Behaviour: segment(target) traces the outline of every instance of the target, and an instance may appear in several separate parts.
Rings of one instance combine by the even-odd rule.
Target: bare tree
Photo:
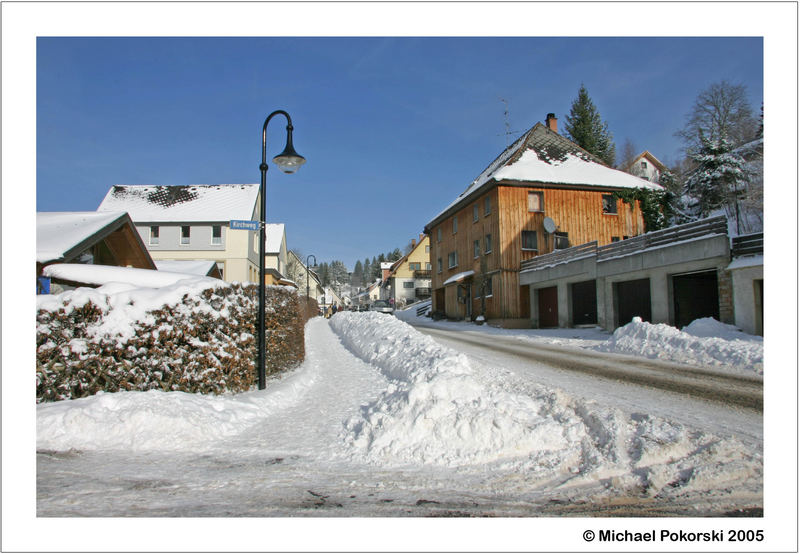
[[[629,167],[633,161],[640,152],[634,144],[629,138],[626,138],[623,144],[620,163],[618,169],[625,171],[632,172],[633,168]]]
[[[724,81],[712,85],[699,94],[683,128],[674,133],[683,140],[687,156],[697,152],[702,148],[701,135],[710,140],[715,141],[726,139],[735,147],[754,139],[758,129],[758,124],[752,113],[745,86],[732,84]]]

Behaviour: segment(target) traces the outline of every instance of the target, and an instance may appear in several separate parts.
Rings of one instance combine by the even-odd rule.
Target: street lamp
[[[266,161],[266,147],[267,127],[271,119],[279,113],[287,118],[287,141],[283,152],[276,156],[272,160],[283,172],[291,174],[296,172],[306,160],[294,150],[292,139],[293,126],[289,114],[282,110],[276,110],[269,115],[264,122],[262,133],[262,161],[259,167],[261,172],[260,197],[259,283],[258,344],[258,390],[264,390],[266,377],[265,372],[265,278],[266,212],[266,176],[268,168]]]
[[[306,267],[305,267],[307,278],[307,293],[306,295],[307,299],[310,299],[309,292],[309,260],[310,258],[314,258],[314,264],[316,267],[317,263],[315,256],[312,254],[307,256],[306,261]]]

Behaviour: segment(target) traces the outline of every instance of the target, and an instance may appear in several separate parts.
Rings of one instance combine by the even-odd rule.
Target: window
[[[528,212],[544,212],[543,196],[543,192],[529,191],[528,196]]]
[[[212,236],[211,245],[222,245],[222,234],[220,225],[213,225],[212,228]]]
[[[412,281],[404,281],[403,283],[403,287],[406,289],[413,289],[414,287],[414,282]]]
[[[453,234],[456,234],[458,229],[457,218],[455,215],[453,218],[452,224],[453,228]]]
[[[478,204],[475,204],[473,207],[473,222],[477,222],[479,219],[479,209]]]
[[[431,264],[430,262],[426,262],[426,270],[430,271],[432,268]]]
[[[149,244],[154,245],[158,245],[159,243],[159,235],[160,231],[159,226],[151,226],[150,229],[150,235]]]
[[[442,238],[442,229],[440,226],[437,230],[437,242],[441,242]]]
[[[527,231],[523,230],[521,238],[522,238],[522,250],[529,250],[538,251],[538,246],[537,235],[536,231]]]
[[[190,244],[190,226],[182,226],[181,229],[181,244]]]
[[[490,277],[486,279],[484,287],[484,297],[490,297],[493,295],[492,284],[492,278]]]
[[[560,232],[556,231],[554,234],[554,249],[564,249],[569,248],[568,232]]]
[[[485,237],[485,246],[484,244],[486,254],[490,253],[492,250],[492,235],[490,234],[486,234]]]
[[[484,201],[484,215],[487,216],[491,213],[491,197],[487,196]]]
[[[480,240],[474,240],[473,245],[473,250],[474,258],[478,258],[480,255]]]
[[[425,247],[425,253],[430,253],[430,247],[431,246],[427,245]]]
[[[621,239],[617,236],[613,236],[611,237],[611,241],[612,243],[616,242],[619,242],[620,240]]]
[[[409,262],[409,270],[413,271],[416,270],[420,270],[421,268],[421,263],[419,262]]]
[[[647,163],[646,161],[642,161],[641,164],[641,168],[642,170],[646,170],[647,168]]]
[[[606,194],[602,196],[603,210],[603,214],[610,214],[617,215],[617,201],[616,197],[612,194]]]
[[[448,266],[449,268],[453,268],[457,266],[458,264],[457,256],[457,252],[455,250],[454,252],[450,252],[448,255]]]
[[[443,258],[438,258],[437,261],[437,273],[442,273],[443,268],[442,259]]]

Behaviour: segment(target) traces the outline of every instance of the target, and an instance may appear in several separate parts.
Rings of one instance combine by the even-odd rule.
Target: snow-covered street
[[[266,390],[218,397],[152,391],[104,394],[83,399],[41,404],[37,408],[37,515],[42,516],[352,516],[720,515],[734,513],[759,514],[762,506],[763,462],[758,433],[725,432],[725,428],[700,428],[659,415],[657,403],[651,414],[608,403],[613,396],[566,392],[551,382],[516,378],[513,369],[463,354],[441,345],[396,318],[374,313],[340,313],[330,320],[314,318],[306,328],[307,358],[300,368],[269,383]],[[760,426],[760,413],[740,415],[753,430]]]

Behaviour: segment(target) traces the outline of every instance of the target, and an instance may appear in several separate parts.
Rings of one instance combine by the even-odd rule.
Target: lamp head
[[[306,159],[295,151],[292,139],[293,127],[290,125],[287,126],[287,142],[284,151],[273,158],[273,162],[278,166],[280,170],[288,174],[295,173],[306,161]]]

